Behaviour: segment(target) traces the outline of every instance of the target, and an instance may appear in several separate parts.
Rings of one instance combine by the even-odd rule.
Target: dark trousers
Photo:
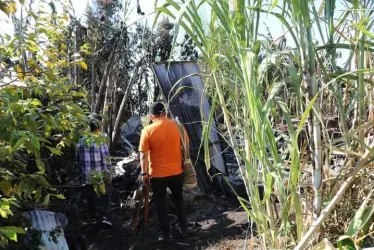
[[[83,194],[87,199],[88,211],[91,218],[95,218],[95,217],[99,220],[100,220],[105,216],[106,216],[111,204],[112,184],[110,183],[106,183],[105,185],[106,191],[105,195],[102,195],[98,196],[95,191],[93,186],[91,185],[85,185],[83,188]]]
[[[172,195],[172,199],[175,204],[177,212],[179,226],[184,227],[186,226],[186,220],[184,203],[183,196],[183,181],[184,177],[183,172],[182,174],[173,176],[158,178],[151,178],[150,181],[154,199],[155,201],[156,209],[160,226],[163,233],[166,234],[170,233],[170,228],[168,218],[166,199],[167,193],[167,188],[169,188]]]

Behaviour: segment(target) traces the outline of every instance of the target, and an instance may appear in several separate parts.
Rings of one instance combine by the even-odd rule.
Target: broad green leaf
[[[17,11],[17,7],[15,2],[13,1],[12,1],[8,3],[9,7],[11,13],[16,13]]]
[[[38,167],[40,171],[37,173],[42,174],[45,172],[45,166],[44,162],[40,159],[38,159],[36,160],[37,166]]]
[[[355,244],[354,240],[350,237],[346,235],[339,237],[337,244],[339,250],[354,250],[358,249]]]
[[[11,150],[10,146],[8,146],[0,148],[0,161],[5,161],[3,160],[7,159],[7,157],[11,156]]]
[[[16,72],[17,72],[17,76],[18,76],[20,80],[24,80],[25,76],[25,73],[23,68],[22,65],[18,64],[15,68]]]
[[[42,106],[42,102],[41,104],[40,100],[36,99],[33,99],[30,103],[35,106]]]
[[[38,202],[39,202],[42,194],[42,189],[40,186],[36,191],[34,197],[35,201]]]
[[[65,199],[65,196],[61,194],[50,194],[53,196],[58,199]]]
[[[86,71],[88,68],[87,64],[83,61],[79,61],[79,64],[82,69]]]
[[[50,198],[50,194],[47,194],[44,199],[43,205],[48,205],[49,203]]]
[[[34,135],[33,134],[31,138],[31,142],[33,146],[33,147],[39,150],[40,150],[40,143],[38,137],[37,137]]]
[[[0,10],[4,12],[5,14],[9,16],[9,15],[11,12],[10,8],[8,3],[1,1],[0,2]]]
[[[26,233],[25,230],[19,227],[11,226],[7,226],[5,227],[1,227],[1,229],[9,230],[13,231],[18,234],[24,234]]]
[[[24,191],[25,190],[27,186],[27,182],[26,181],[22,179],[18,184],[16,190],[17,193],[20,197]]]
[[[0,216],[3,218],[7,218],[8,214],[5,210],[6,209],[0,208]]]
[[[6,197],[9,197],[11,195],[12,187],[9,181],[8,180],[4,180],[0,183],[1,189],[1,190]]]
[[[62,155],[62,154],[61,150],[51,147],[46,146],[46,148],[48,148],[52,154],[58,155],[58,156]]]
[[[0,233],[4,235],[7,238],[13,241],[17,242],[17,235],[15,231],[14,233],[14,231],[2,228],[0,228]]]
[[[16,151],[23,146],[27,139],[25,136],[22,136],[22,137],[18,139],[16,143],[12,146],[12,151]]]
[[[354,217],[351,221],[348,227],[347,232],[346,234],[349,236],[353,236],[360,232],[358,231],[363,228],[368,222],[370,222],[374,212],[374,206],[372,205],[369,206],[364,208],[360,208],[356,213]]]

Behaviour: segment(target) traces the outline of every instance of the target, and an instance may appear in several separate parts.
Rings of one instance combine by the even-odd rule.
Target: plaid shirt
[[[89,173],[92,171],[102,172],[107,171],[105,172],[110,172],[111,165],[110,160],[110,156],[108,146],[105,142],[98,146],[94,143],[86,146],[84,142],[85,138],[83,138],[78,144],[76,153],[76,157],[78,164],[81,168],[82,172],[82,184],[87,184],[88,182]]]

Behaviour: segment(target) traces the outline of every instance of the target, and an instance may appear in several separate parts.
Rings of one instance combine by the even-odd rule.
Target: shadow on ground
[[[146,228],[141,228],[135,232],[131,232],[129,228],[132,217],[132,211],[125,209],[116,209],[112,212],[111,216],[114,226],[111,228],[100,228],[97,226],[87,225],[84,229],[84,236],[89,250],[123,250],[128,249],[134,250],[179,249],[242,249],[247,232],[248,224],[246,212],[241,209],[236,199],[222,196],[218,194],[209,197],[193,194],[195,193],[186,193],[185,197],[187,206],[190,233],[187,239],[179,239],[178,234],[175,229],[173,234],[175,241],[173,244],[168,245],[158,242],[158,225],[155,212],[151,212],[149,226]],[[170,214],[171,225],[176,219],[175,215]],[[170,206],[169,212],[173,210]]]

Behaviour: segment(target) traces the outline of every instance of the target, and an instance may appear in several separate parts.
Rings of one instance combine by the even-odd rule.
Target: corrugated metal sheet
[[[24,216],[31,221],[32,227],[42,232],[41,237],[41,243],[45,246],[40,246],[39,249],[58,250],[69,250],[67,242],[65,238],[63,228],[67,225],[68,221],[65,215],[60,213],[55,213],[50,211],[38,210],[31,211],[25,212]],[[57,231],[52,238],[50,232]]]
[[[203,160],[204,156],[203,149],[200,149],[202,133],[202,121],[207,121],[209,116],[211,107],[207,99],[203,94],[203,84],[200,76],[196,75],[200,73],[196,62],[170,62],[165,63],[159,63],[153,64],[153,70],[162,92],[169,105],[169,110],[175,118],[177,116],[184,125],[190,138],[190,143],[191,157],[193,161],[197,161],[196,168],[199,186],[204,192],[208,192],[211,187],[211,182]],[[210,138],[211,144],[210,148],[211,164],[223,174],[227,175],[225,164],[221,153],[222,151],[219,137],[216,131],[216,125],[214,121],[210,133]],[[202,110],[203,117],[200,115]],[[199,159],[196,158],[199,153]]]

